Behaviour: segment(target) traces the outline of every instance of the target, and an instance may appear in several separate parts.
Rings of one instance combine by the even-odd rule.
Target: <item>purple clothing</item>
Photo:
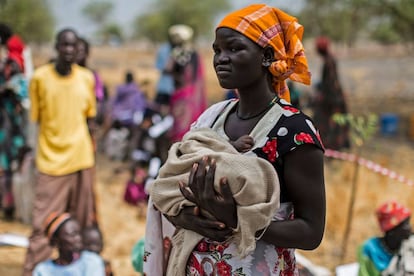
[[[134,115],[139,112],[143,113],[146,106],[146,100],[144,95],[135,83],[127,83],[117,87],[116,92],[112,104],[112,119],[120,122],[127,125],[133,124]]]
[[[97,72],[93,71],[94,76],[95,80],[95,95],[98,102],[100,102],[104,100],[104,85],[102,80],[98,74]]]

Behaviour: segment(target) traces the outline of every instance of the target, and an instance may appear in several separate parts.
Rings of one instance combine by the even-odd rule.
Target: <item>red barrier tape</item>
[[[370,170],[398,181],[412,187],[414,183],[412,180],[408,179],[404,176],[399,174],[372,161],[359,157],[354,154],[327,149],[325,151],[325,156],[331,158],[352,162],[357,161],[360,165],[365,167]]]

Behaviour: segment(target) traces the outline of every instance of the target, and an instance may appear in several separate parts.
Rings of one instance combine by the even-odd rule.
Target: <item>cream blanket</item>
[[[258,230],[265,228],[270,224],[273,215],[279,207],[279,197],[280,193],[278,177],[274,168],[269,162],[261,158],[241,154],[227,141],[221,137],[214,131],[208,128],[202,128],[188,132],[181,141],[174,144],[170,148],[167,161],[160,170],[159,175],[150,188],[150,195],[155,207],[163,213],[169,216],[176,216],[184,206],[194,206],[194,204],[183,197],[178,186],[179,181],[188,182],[189,173],[193,164],[201,160],[204,155],[216,160],[215,187],[218,191],[220,177],[226,176],[237,205],[238,224],[231,241],[237,245],[239,257],[245,257],[254,250],[256,245],[255,234]],[[203,237],[197,233],[184,229],[178,229],[173,238],[173,247],[168,264],[167,275],[185,275],[185,267],[192,250]]]

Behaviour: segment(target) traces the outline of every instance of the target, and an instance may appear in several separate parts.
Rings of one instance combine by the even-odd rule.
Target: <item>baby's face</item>
[[[84,250],[86,250],[97,253],[98,254],[102,251],[103,247],[102,239],[101,238],[100,234],[96,231],[90,231],[84,235],[83,238]]]

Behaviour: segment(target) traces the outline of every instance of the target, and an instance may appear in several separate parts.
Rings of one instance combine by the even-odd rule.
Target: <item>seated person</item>
[[[86,228],[85,228],[82,234],[83,248],[85,250],[96,253],[96,254],[100,255],[103,249],[103,238],[102,233],[98,227],[94,226]],[[105,260],[104,259],[105,267],[105,275],[108,276],[113,276],[113,274],[111,266],[109,261]]]
[[[381,230],[385,234],[381,237],[373,237],[364,242],[359,248],[358,253],[359,270],[358,275],[363,276],[388,275],[397,275],[393,273],[387,275],[386,270],[388,270],[393,258],[400,255],[399,253],[403,243],[406,240],[410,237],[411,233],[410,219],[411,211],[407,208],[395,201],[391,201],[383,204],[377,209],[376,214]]]
[[[81,236],[79,223],[68,213],[59,214],[54,212],[49,215],[45,221],[44,226],[46,236],[48,237],[51,245],[56,247],[59,253],[56,259],[49,259],[38,264],[36,266],[33,272],[33,276],[47,276],[60,275],[83,276],[104,276],[105,272],[104,263],[101,257],[95,253],[87,251],[83,251],[82,237]]]

